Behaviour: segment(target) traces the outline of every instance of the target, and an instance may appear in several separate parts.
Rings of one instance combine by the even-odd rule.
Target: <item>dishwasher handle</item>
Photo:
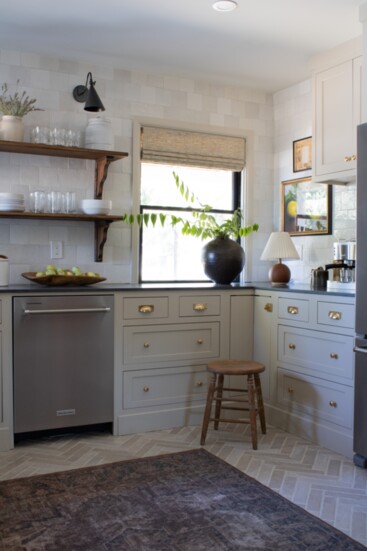
[[[363,347],[355,346],[353,349],[354,352],[358,352],[360,353],[367,354],[367,347]]]
[[[25,309],[22,312],[27,315],[50,314],[76,313],[105,313],[111,311],[111,307],[97,307],[93,308],[74,308],[66,309],[68,308],[60,309],[45,309],[41,310],[31,309],[33,310]]]

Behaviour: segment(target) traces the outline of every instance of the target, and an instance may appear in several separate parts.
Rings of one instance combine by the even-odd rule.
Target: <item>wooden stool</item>
[[[238,360],[219,360],[208,363],[207,370],[211,373],[211,377],[208,389],[207,399],[202,426],[201,441],[201,445],[205,444],[208,427],[210,421],[214,421],[214,429],[217,430],[220,422],[244,423],[250,424],[253,449],[257,450],[257,436],[256,415],[259,415],[260,422],[262,433],[266,434],[266,426],[260,379],[259,374],[265,370],[265,366],[259,362]],[[227,388],[223,388],[224,375],[242,375],[247,377],[247,389]],[[226,409],[240,411],[249,411],[249,419],[228,419],[220,417],[221,411]],[[247,392],[247,400],[236,396],[223,397],[223,391],[230,391],[233,393]],[[223,402],[247,403],[248,407],[237,407],[233,405],[222,406]],[[216,403],[214,417],[211,417],[213,399]]]

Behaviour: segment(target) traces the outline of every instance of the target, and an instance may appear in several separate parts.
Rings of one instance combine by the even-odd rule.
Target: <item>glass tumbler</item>
[[[34,212],[37,213],[41,213],[45,212],[45,202],[46,196],[44,191],[35,191],[34,194]]]

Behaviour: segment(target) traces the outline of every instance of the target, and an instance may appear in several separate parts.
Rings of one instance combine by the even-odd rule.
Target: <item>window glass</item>
[[[140,262],[140,278],[141,282],[209,281],[204,273],[201,260],[201,253],[205,241],[193,236],[182,236],[181,231],[181,225],[171,228],[170,215],[178,216],[193,221],[188,208],[190,206],[177,189],[173,173],[174,171],[203,204],[209,204],[213,210],[221,210],[217,215],[218,220],[225,217],[240,205],[234,205],[234,192],[233,175],[231,171],[173,166],[142,162],[141,170],[141,213],[165,213],[167,217],[163,228],[158,220],[154,229],[151,225],[142,227],[141,233]]]

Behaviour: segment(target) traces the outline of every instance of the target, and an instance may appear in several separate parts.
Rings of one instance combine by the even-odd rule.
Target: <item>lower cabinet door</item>
[[[192,366],[172,368],[126,371],[124,374],[123,405],[124,409],[154,406],[161,406],[178,403],[184,403],[188,405],[193,401],[202,400],[206,399],[208,384],[207,385],[208,377],[205,364],[200,366]]]
[[[290,412],[309,415],[316,420],[323,420],[331,422],[344,427],[351,428],[353,419],[353,388],[328,381],[305,375],[293,373],[282,368],[278,368],[278,402]]]

